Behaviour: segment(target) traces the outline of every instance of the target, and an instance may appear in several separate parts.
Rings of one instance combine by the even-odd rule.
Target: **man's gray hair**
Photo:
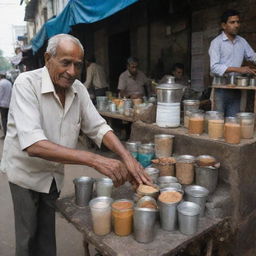
[[[129,57],[127,60],[127,64],[130,65],[135,63],[138,64],[139,62],[138,58],[134,57]]]
[[[53,56],[55,56],[57,52],[57,48],[61,40],[69,40],[73,42],[79,46],[81,49],[83,53],[84,51],[84,49],[80,41],[75,37],[71,35],[67,34],[59,34],[54,36],[49,39],[48,44],[46,51],[47,52],[51,54]]]

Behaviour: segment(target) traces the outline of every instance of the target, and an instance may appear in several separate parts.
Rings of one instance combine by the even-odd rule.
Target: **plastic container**
[[[224,119],[223,114],[219,112],[219,113],[212,114],[207,117],[208,119],[208,134],[210,138],[215,139],[219,139],[223,137],[224,131]]]
[[[126,149],[132,154],[135,159],[139,158],[138,157],[138,149],[141,144],[141,142],[135,141],[128,141],[124,144],[126,145]]]
[[[242,113],[237,113],[236,116],[237,117],[239,122],[241,126],[241,138],[245,139],[249,139],[253,138],[254,134],[255,116],[255,114],[254,113],[244,112],[240,112]]]
[[[189,134],[193,134],[198,135],[202,134],[204,131],[204,114],[202,113],[194,113],[192,112],[189,118],[189,125],[188,130]]]
[[[225,119],[224,132],[225,142],[232,144],[239,144],[241,140],[241,126],[238,119],[234,117],[228,117]]]
[[[188,110],[185,112],[184,113],[184,126],[185,128],[189,128],[189,119],[192,113],[199,113],[203,114],[204,112],[204,111],[199,109],[196,109],[192,110]]]
[[[131,200],[123,199],[119,199],[121,200],[117,200],[112,203],[112,216],[114,231],[116,235],[122,236],[126,236],[130,234],[131,234],[133,225],[133,214],[134,212],[133,207],[133,203]]]
[[[108,197],[95,197],[97,198],[92,199],[89,204],[92,216],[92,218],[93,230],[96,235],[101,235],[99,236],[105,235],[111,232],[111,204],[113,201],[113,199]]]
[[[181,184],[188,185],[193,183],[194,179],[194,169],[195,157],[191,155],[181,155],[176,158],[176,176],[178,180]]]
[[[147,144],[142,144],[139,146],[138,153],[138,160],[144,168],[145,167],[146,167],[150,165],[151,163],[151,161],[154,157],[154,147]]]
[[[155,154],[157,158],[166,157],[168,157],[172,155],[173,149],[173,141],[174,137],[173,135],[165,134],[159,134],[154,136],[155,148]]]
[[[224,118],[224,113],[223,113],[219,111],[206,111],[205,114],[204,130],[205,132],[205,133],[209,134],[208,133],[208,120],[211,119],[215,119],[216,115],[217,116],[221,117],[221,119]]]
[[[200,109],[199,108],[200,102],[199,100],[194,100],[190,99],[188,100],[183,100],[183,104],[184,118],[184,127],[185,125],[185,118],[186,120],[187,111],[196,110]]]

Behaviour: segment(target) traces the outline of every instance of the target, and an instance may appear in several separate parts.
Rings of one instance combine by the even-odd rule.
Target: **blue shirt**
[[[256,63],[256,54],[250,46],[245,39],[237,35],[233,41],[229,40],[225,33],[223,32],[212,41],[209,49],[210,61],[210,69],[212,74],[222,76],[225,72],[228,67],[241,67],[243,60],[245,59]]]

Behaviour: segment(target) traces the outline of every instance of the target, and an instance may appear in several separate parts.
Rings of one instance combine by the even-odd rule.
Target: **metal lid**
[[[189,100],[184,100],[182,101],[184,105],[195,105],[200,104],[200,101],[199,100],[195,100],[187,99]]]
[[[158,134],[153,136],[155,137],[153,138],[173,138],[176,136],[169,134]]]
[[[183,86],[180,84],[175,84],[177,83],[171,84],[166,83],[164,84],[160,84],[160,85],[156,87],[156,89],[165,90],[180,90],[185,88],[185,86]]]

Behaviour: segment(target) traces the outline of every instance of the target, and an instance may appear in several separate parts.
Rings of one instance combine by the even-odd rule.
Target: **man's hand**
[[[239,71],[237,72],[244,74],[252,74],[256,75],[256,69],[254,68],[252,68],[248,66],[244,66],[239,68],[238,67]]]

